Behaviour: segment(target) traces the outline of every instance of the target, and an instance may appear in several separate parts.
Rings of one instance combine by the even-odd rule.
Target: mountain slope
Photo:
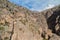
[[[23,6],[18,6],[9,2],[8,0],[0,0],[0,40],[57,40],[57,39],[60,40],[60,27],[59,29],[60,25],[60,5],[55,7],[51,9],[46,10],[41,12],[34,12],[22,7]],[[55,37],[56,39],[54,39]]]

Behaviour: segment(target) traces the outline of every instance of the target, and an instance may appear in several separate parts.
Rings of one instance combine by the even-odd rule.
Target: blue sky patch
[[[60,0],[8,0],[11,2],[20,6],[26,7],[27,8],[33,11],[40,11],[51,8],[55,6],[60,4]]]

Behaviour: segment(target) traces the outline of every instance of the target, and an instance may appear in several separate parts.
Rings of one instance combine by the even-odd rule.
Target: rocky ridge
[[[0,40],[56,40],[60,40],[60,5],[55,7],[51,9],[46,10],[41,12],[35,12],[28,10],[28,9],[21,6],[18,6],[9,2],[8,0],[0,0]],[[55,38],[56,38],[57,39],[55,39]]]

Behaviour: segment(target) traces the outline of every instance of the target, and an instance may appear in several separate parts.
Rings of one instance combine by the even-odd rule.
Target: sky
[[[40,11],[48,9],[60,4],[60,0],[8,0],[11,2],[19,6],[21,6],[25,7],[30,10],[35,11]]]

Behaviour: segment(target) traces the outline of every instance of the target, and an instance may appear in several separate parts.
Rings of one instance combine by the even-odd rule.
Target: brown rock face
[[[17,6],[11,3],[7,0],[0,0],[0,40],[60,40],[60,6],[56,6],[55,8],[50,9],[40,12],[33,12],[27,9],[20,6]],[[55,39],[56,38],[58,39]]]

